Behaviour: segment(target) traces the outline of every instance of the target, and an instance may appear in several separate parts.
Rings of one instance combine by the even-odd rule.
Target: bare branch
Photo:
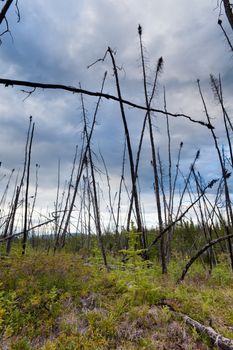
[[[23,102],[31,96],[31,94],[33,94],[36,90],[36,88],[31,89],[33,90],[28,91],[23,89],[21,90],[22,92],[27,94],[27,95],[23,100]]]
[[[219,18],[218,23],[222,30],[227,41],[229,46],[230,46],[230,47],[233,52],[233,46],[230,40],[228,35],[227,34],[227,33],[223,27],[222,24],[222,20],[220,19]]]
[[[21,19],[20,13],[18,5],[18,0],[16,0],[15,4],[17,17],[18,18],[17,22],[19,23]]]
[[[45,83],[26,81],[10,79],[6,79],[0,78],[0,85],[5,85],[5,87],[12,86],[24,86],[34,88],[46,89],[61,90],[79,94],[83,94],[91,96],[96,96],[115,101],[120,102],[129,106],[135,108],[142,110],[158,113],[164,115],[168,115],[176,118],[181,117],[185,118],[194,123],[196,123],[206,127],[210,129],[214,129],[213,125],[199,120],[196,120],[189,116],[184,114],[176,113],[171,113],[167,111],[162,110],[149,107],[149,108],[121,98],[108,94],[100,92],[95,92],[61,84],[57,84]]]
[[[47,221],[34,226],[28,229],[28,232],[40,227],[48,224],[54,221],[56,219],[54,218],[52,219],[51,219]],[[10,236],[7,236],[3,238],[0,238],[0,242],[3,242],[14,237],[21,235],[25,232],[23,231],[16,233]]]
[[[6,28],[1,34],[0,32],[0,37],[7,33],[9,33],[10,36],[12,40],[12,43],[14,41],[10,30],[9,27],[8,21],[6,17],[4,19],[6,24]],[[0,46],[2,44],[2,40],[0,38]]]
[[[104,62],[108,52],[107,49],[103,57],[98,59],[89,65],[87,66],[87,70],[88,69],[100,62]]]
[[[149,251],[159,240],[160,239],[165,235],[165,233],[169,231],[170,229],[171,228],[184,217],[187,213],[204,195],[207,189],[212,187],[219,179],[215,179],[211,181],[210,181],[207,186],[203,189],[201,193],[195,201],[191,203],[187,209],[177,218],[164,229],[163,229],[161,233],[159,233],[155,239],[151,242],[147,249]]]

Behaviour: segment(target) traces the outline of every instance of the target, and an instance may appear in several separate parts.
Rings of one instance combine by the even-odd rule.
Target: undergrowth
[[[232,337],[233,312],[231,308],[233,301],[233,292],[232,288],[233,278],[227,262],[223,261],[213,269],[211,277],[197,262],[183,284],[176,285],[176,281],[181,269],[178,260],[172,261],[167,276],[161,275],[159,264],[154,262],[146,266],[141,260],[132,255],[126,263],[112,264],[112,268],[109,273],[94,259],[83,260],[80,256],[69,253],[46,254],[41,252],[35,253],[30,252],[27,256],[21,257],[16,254],[10,258],[1,258],[0,263],[0,323],[1,349],[23,350],[36,349],[46,350],[61,349],[126,349],[209,349],[207,341],[185,325],[179,317],[179,313],[184,313],[206,325],[211,324],[213,328],[228,337]]]

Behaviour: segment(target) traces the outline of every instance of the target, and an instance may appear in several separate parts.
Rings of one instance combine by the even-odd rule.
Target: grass
[[[185,281],[181,285],[176,285],[177,278],[181,270],[178,261],[172,261],[167,276],[161,275],[159,265],[154,262],[149,269],[139,263],[121,266],[120,263],[108,274],[103,267],[95,261],[84,261],[80,256],[69,253],[58,253],[54,255],[30,252],[26,257],[16,256],[0,260],[0,323],[1,349],[23,350],[34,349],[48,350],[59,349],[67,350],[72,349],[125,349],[208,349],[208,341],[183,324],[182,320],[164,304],[169,305],[178,312],[186,313],[191,317],[207,325],[211,322],[213,328],[228,337],[232,337],[233,313],[231,309],[233,302],[233,276],[226,261],[215,267],[211,276],[203,270],[202,266],[196,263]]]

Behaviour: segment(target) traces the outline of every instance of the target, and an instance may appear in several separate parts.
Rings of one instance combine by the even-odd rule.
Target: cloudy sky
[[[143,29],[143,41],[146,59],[148,83],[152,83],[158,58],[162,56],[164,60],[164,67],[159,82],[153,107],[163,109],[163,87],[166,86],[167,108],[171,113],[184,113],[190,115],[193,119],[206,121],[195,80],[200,79],[208,107],[220,141],[224,144],[224,133],[221,112],[214,98],[209,83],[209,74],[221,74],[226,105],[232,113],[232,106],[231,102],[233,83],[232,73],[233,61],[226,42],[217,23],[219,12],[216,8],[217,0],[197,0],[192,2],[185,0],[124,0],[120,1],[112,0],[52,0],[45,2],[41,0],[18,0],[21,21],[17,23],[16,8],[12,5],[7,15],[11,36],[8,32],[1,37],[2,41],[0,48],[0,77],[4,78],[62,84],[76,86],[80,83],[85,90],[100,91],[104,71],[108,72],[104,92],[116,95],[116,91],[110,58],[87,69],[88,65],[103,57],[109,45],[115,51],[117,64],[121,69],[119,73],[123,97],[143,105],[144,101],[142,73],[137,29],[139,22]],[[82,126],[82,116],[80,96],[62,91],[37,90],[29,97],[18,87],[0,87],[0,147],[1,175],[8,174],[12,168],[22,169],[23,163],[25,140],[29,116],[32,115],[36,125],[32,157],[32,169],[36,163],[40,164],[38,204],[38,208],[52,208],[56,194],[57,163],[60,158],[62,183],[69,178],[75,146],[81,144]],[[102,100],[100,107],[92,145],[96,155],[95,161],[98,168],[103,171],[103,165],[98,155],[100,150],[105,160],[110,175],[113,193],[118,190],[124,141],[124,135],[119,107],[116,102]],[[181,118],[170,118],[173,161],[175,165],[179,144],[183,140],[182,166],[185,172],[200,147],[201,156],[198,162],[198,168],[206,180],[216,177],[219,173],[209,129]],[[149,138],[146,134],[143,150],[140,171],[141,195],[149,225],[156,222]],[[167,172],[167,141],[164,115],[154,114],[153,119],[156,144],[160,152],[164,171]],[[136,152],[144,116],[144,112],[126,107],[126,111],[134,152]],[[93,97],[84,97],[88,118],[92,119],[97,100]],[[106,189],[105,178],[103,174],[99,180],[102,188]],[[231,29],[222,15],[223,24],[229,33]],[[107,210],[104,198],[101,204],[103,214]],[[5,183],[0,181],[0,190],[3,191]],[[5,28],[4,21],[1,26],[2,33]],[[32,185],[35,176],[32,170]]]

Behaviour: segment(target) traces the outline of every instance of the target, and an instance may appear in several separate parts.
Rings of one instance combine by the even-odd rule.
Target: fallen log
[[[184,322],[188,325],[194,328],[198,333],[203,334],[204,334],[209,337],[209,338],[212,342],[218,349],[225,350],[233,350],[233,339],[227,338],[223,336],[219,333],[215,331],[212,327],[208,326],[206,326],[195,320],[185,314],[176,311],[173,307],[173,306],[168,303],[167,304],[164,300],[157,305],[168,307],[172,313],[173,313],[177,316],[183,319]]]
[[[217,347],[218,348],[224,350],[233,350],[233,340],[225,337],[215,331],[212,327],[208,326],[208,327],[194,320],[188,316],[183,314],[179,314],[185,322],[187,324],[195,328],[198,333],[206,334]]]

